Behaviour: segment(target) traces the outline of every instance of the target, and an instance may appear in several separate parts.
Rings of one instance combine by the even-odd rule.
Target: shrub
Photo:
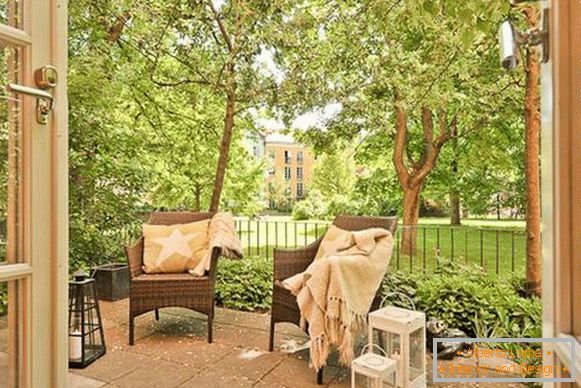
[[[292,214],[292,220],[307,220],[312,218],[313,214],[313,208],[311,202],[307,200],[303,200],[295,203],[293,207]]]
[[[421,275],[404,273],[389,273],[383,284],[383,293],[400,292],[412,298],[417,308],[426,312],[428,318],[436,318],[446,323],[449,327],[461,329],[471,336],[522,337],[541,337],[541,304],[539,298],[525,298],[520,295],[513,279],[505,279],[487,275],[479,267],[459,264],[451,261],[443,260],[439,269],[435,269],[429,276],[425,277]],[[393,296],[390,301],[395,305],[406,307],[405,302]]]
[[[321,219],[324,218],[327,213],[327,205],[323,197],[319,191],[315,190],[311,190],[309,193],[307,198],[294,204],[292,214],[293,221],[294,220]]]
[[[225,307],[249,311],[262,310],[269,309],[272,301],[272,271],[273,265],[272,260],[261,257],[247,257],[241,260],[220,259],[217,273],[216,294],[217,302],[221,305]]]
[[[325,213],[325,218],[332,219],[341,214],[358,214],[357,203],[353,200],[352,200],[347,196],[343,194],[337,194],[332,197],[329,201],[327,205],[327,209]]]

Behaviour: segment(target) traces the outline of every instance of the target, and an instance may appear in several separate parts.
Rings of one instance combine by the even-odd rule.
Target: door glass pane
[[[18,262],[19,240],[19,209],[20,197],[19,182],[21,159],[20,147],[21,143],[21,111],[18,96],[12,93],[8,94],[2,86],[11,83],[20,83],[20,49],[7,46],[0,51],[0,264]]]
[[[0,388],[14,388],[18,386],[17,382],[19,371],[19,364],[18,360],[19,354],[19,339],[20,337],[18,321],[17,282],[12,281],[8,282],[0,283]]]
[[[21,17],[22,1],[18,0],[0,0],[0,23],[3,24],[18,28],[22,28]]]

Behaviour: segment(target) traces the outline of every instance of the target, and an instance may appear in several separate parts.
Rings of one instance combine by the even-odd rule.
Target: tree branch
[[[221,17],[220,13],[217,11],[212,2],[212,0],[208,0],[207,3],[210,9],[211,10],[215,20],[217,23],[222,36],[227,46],[229,51],[231,52],[233,51],[233,47],[231,39]]]
[[[395,135],[395,141],[393,155],[393,162],[400,181],[403,187],[407,187],[409,182],[410,175],[405,166],[404,159],[407,135],[407,119],[404,111],[401,105],[401,97],[397,89],[395,92],[394,104],[396,116]]]

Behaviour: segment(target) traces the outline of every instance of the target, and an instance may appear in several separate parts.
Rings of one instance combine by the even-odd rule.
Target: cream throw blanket
[[[313,261],[306,271],[284,280],[283,285],[295,295],[301,312],[301,326],[304,330],[308,322],[308,329],[311,340],[310,353],[312,366],[317,370],[326,365],[330,345],[337,345],[342,363],[348,365],[353,358],[353,347],[352,340],[354,332],[365,328],[367,316],[375,295],[388,268],[393,246],[393,239],[390,232],[381,228],[372,228],[367,230],[351,232],[348,248]]]
[[[209,245],[202,259],[194,268],[189,270],[190,274],[197,276],[204,276],[206,272],[210,269],[212,253],[214,248],[220,248],[222,256],[230,258],[242,258],[243,253],[240,241],[236,232],[234,220],[231,214],[226,212],[219,212],[214,215],[210,222],[208,230],[208,239]]]

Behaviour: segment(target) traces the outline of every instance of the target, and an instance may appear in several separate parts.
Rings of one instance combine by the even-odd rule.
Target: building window
[[[302,180],[303,178],[303,167],[297,167],[297,171],[296,172],[297,178],[298,180]]]
[[[297,154],[297,162],[298,164],[302,164],[303,162],[303,151],[298,151]]]
[[[304,197],[304,193],[303,189],[304,189],[302,181],[297,183],[296,192],[297,198],[302,198]]]
[[[291,164],[292,156],[290,151],[289,150],[285,150],[284,153],[284,158],[285,164]]]
[[[268,170],[268,175],[271,176],[275,175],[275,169],[274,167],[270,167]]]
[[[271,160],[274,160],[275,158],[275,151],[273,150],[269,150],[268,155]]]
[[[287,166],[286,168],[285,166],[285,180],[289,181],[291,178],[291,168]]]

